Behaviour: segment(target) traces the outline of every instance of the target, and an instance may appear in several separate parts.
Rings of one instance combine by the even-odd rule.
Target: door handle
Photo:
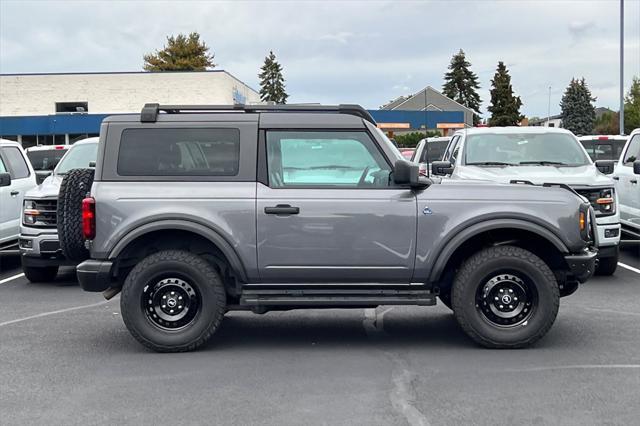
[[[265,207],[264,210],[265,214],[285,215],[289,215],[298,214],[300,210],[299,207],[294,207],[287,204],[279,204],[274,207]]]
[[[15,196],[19,194],[19,191],[11,191],[10,194],[11,196]]]
[[[633,184],[637,184],[638,180],[637,182],[637,179],[633,179],[629,181]]]
[[[618,181],[620,178],[617,176],[612,176],[612,179]]]

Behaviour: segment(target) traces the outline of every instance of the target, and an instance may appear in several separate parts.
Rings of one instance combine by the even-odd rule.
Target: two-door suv
[[[594,212],[586,200],[564,185],[539,186],[474,182],[437,183],[419,175],[418,165],[406,161],[360,106],[163,106],[148,103],[140,113],[106,118],[101,128],[95,176],[81,169],[66,175],[66,201],[78,198],[78,213],[67,209],[67,220],[77,216],[79,226],[62,231],[79,233],[62,239],[87,245],[89,258],[77,267],[81,286],[88,291],[103,291],[108,299],[121,291],[121,313],[128,330],[144,345],[157,351],[187,351],[203,345],[219,326],[226,311],[247,309],[256,313],[297,308],[368,308],[380,305],[435,305],[437,296],[452,309],[463,330],[481,346],[513,349],[531,344],[547,332],[556,318],[560,297],[570,294],[593,273],[596,253],[592,248]]]

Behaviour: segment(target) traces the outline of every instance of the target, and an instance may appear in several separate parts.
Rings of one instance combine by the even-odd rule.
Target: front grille
[[[27,226],[40,227],[48,227],[55,228],[57,225],[57,199],[49,199],[45,200],[25,200],[25,208],[38,211],[38,215],[32,215],[33,221],[28,223],[26,218],[23,219],[23,223]]]

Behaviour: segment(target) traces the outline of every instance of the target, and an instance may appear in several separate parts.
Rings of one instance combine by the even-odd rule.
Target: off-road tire
[[[524,249],[513,246],[495,246],[483,250],[475,254],[463,263],[455,278],[452,290],[452,303],[455,317],[462,328],[476,343],[488,348],[521,348],[531,345],[545,335],[554,323],[559,307],[559,289],[554,275],[546,263],[536,255]],[[525,277],[537,294],[537,301],[532,308],[527,321],[519,326],[502,327],[486,319],[478,308],[476,296],[478,289],[491,277],[503,271],[511,271]]]
[[[595,270],[595,274],[601,276],[610,276],[614,274],[617,268],[619,257],[617,254],[615,256],[603,258],[598,259],[598,264]]]
[[[57,228],[61,250],[67,259],[79,262],[85,260],[89,257],[89,252],[85,246],[85,240],[82,231],[82,201],[90,191],[94,178],[94,169],[83,168],[70,170],[64,177],[62,181],[58,198],[57,211]]]
[[[145,258],[133,268],[126,278],[123,287],[120,301],[122,317],[127,328],[136,340],[148,348],[157,352],[184,352],[194,350],[206,343],[219,327],[226,309],[226,293],[219,275],[210,263],[190,252],[178,250],[167,250],[155,253]],[[144,310],[146,306],[143,302],[145,288],[161,279],[178,276],[188,281],[199,293],[201,300],[197,314],[190,323],[177,330],[166,330],[153,323]]]
[[[58,266],[37,267],[33,267],[23,266],[23,271],[27,280],[33,283],[37,283],[48,282],[54,281],[56,277],[58,272]]]

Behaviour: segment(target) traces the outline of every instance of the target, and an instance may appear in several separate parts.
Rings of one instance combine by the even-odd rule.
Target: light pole
[[[624,0],[620,0],[620,63],[619,67],[620,77],[620,91],[619,95],[620,99],[619,116],[619,134],[622,135],[624,134],[624,70]]]
[[[551,90],[551,86],[549,86],[548,91],[548,108],[547,123],[547,127],[549,127],[550,117],[550,108]]]

